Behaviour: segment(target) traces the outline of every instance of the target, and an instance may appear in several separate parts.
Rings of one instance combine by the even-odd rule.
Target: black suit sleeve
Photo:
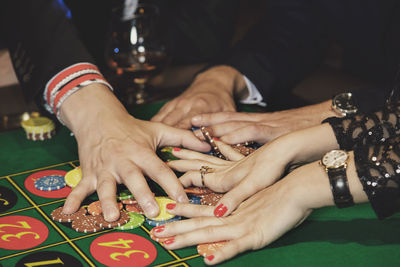
[[[2,5],[1,16],[1,31],[11,55],[15,70],[23,89],[24,95],[30,100],[43,91],[47,82],[60,71],[69,66],[79,62],[88,62],[93,63],[93,60],[79,39],[76,31],[70,19],[71,15],[69,9],[64,5],[63,1],[53,0],[5,0]]]
[[[314,68],[321,61],[323,52],[326,45],[323,20],[320,18],[314,1],[286,0],[271,0],[266,8],[265,15],[257,26],[242,39],[228,56],[224,63],[232,66],[243,74],[253,82],[264,98],[268,97],[275,89],[287,89],[292,87]]]

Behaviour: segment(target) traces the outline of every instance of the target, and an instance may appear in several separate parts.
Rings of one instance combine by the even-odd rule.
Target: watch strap
[[[334,201],[336,205],[338,208],[342,208],[349,207],[354,205],[354,201],[349,189],[347,177],[346,172],[346,168],[344,167],[339,167],[341,168],[333,169],[328,169],[328,175],[330,182],[331,190],[333,194]]]

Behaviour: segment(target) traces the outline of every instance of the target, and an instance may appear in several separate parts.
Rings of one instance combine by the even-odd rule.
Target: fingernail
[[[219,205],[219,207],[218,205],[214,211],[214,215],[217,217],[221,217],[227,212],[228,208],[222,204]]]
[[[199,138],[199,139],[203,138],[203,133],[202,135],[201,131],[197,130],[193,132],[195,136]]]
[[[154,228],[154,232],[159,233],[164,231],[165,230],[165,226],[163,225],[161,226],[159,226]]]
[[[199,122],[201,119],[201,117],[199,116],[196,116],[192,117],[192,123],[195,122]]]
[[[175,238],[171,238],[166,240],[163,242],[163,244],[168,245],[172,244],[172,242],[173,244],[175,240],[173,239]]]
[[[213,137],[213,140],[216,141],[220,141],[220,139],[216,137]]]
[[[182,203],[188,203],[189,201],[189,200],[186,194],[184,194],[177,197],[177,202]]]
[[[151,218],[156,217],[158,214],[158,204],[156,204],[152,202],[149,202],[145,204],[145,208],[144,209],[147,216]]]
[[[107,207],[104,211],[104,219],[109,222],[115,221],[115,220],[119,218],[119,210],[118,210],[113,207]]]
[[[174,203],[168,203],[166,206],[167,209],[171,210],[175,208],[176,206],[176,204]]]
[[[215,256],[214,255],[210,255],[205,258],[209,261],[212,261],[213,260]]]
[[[174,147],[173,151],[180,151],[181,149],[182,148],[176,147]]]

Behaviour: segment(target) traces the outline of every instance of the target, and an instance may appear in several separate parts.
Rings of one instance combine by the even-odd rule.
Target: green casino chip
[[[146,218],[142,215],[134,212],[129,212],[129,215],[130,219],[128,223],[119,227],[115,227],[115,229],[122,230],[130,230],[139,227],[144,223],[145,219]]]

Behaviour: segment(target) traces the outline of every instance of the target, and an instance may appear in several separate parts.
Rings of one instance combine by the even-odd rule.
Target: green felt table
[[[30,175],[42,170],[70,170],[79,165],[76,142],[66,127],[60,127],[55,137],[50,140],[33,142],[26,139],[22,129],[0,134],[0,188],[12,190],[17,197],[15,205],[9,209],[5,206],[8,195],[0,195],[0,247],[13,240],[27,238],[25,242],[38,242],[35,234],[22,234],[18,236],[10,236],[22,232],[21,227],[26,232],[31,230],[21,224],[7,225],[9,216],[24,216],[36,218],[48,228],[48,236],[38,245],[25,249],[8,249],[0,248],[0,265],[5,266],[14,266],[19,262],[29,262],[28,266],[56,266],[57,261],[50,261],[44,256],[43,261],[31,259],[27,256],[47,251],[64,253],[72,256],[84,266],[103,266],[91,253],[89,248],[96,238],[112,233],[118,233],[123,231],[107,230],[90,234],[78,233],[66,226],[52,221],[49,215],[53,209],[63,204],[66,198],[46,198],[35,195],[25,188],[24,181]],[[302,225],[291,231],[274,243],[260,250],[244,253],[225,263],[221,266],[384,266],[400,266],[400,214],[379,222],[368,203],[341,210],[333,207],[316,210]],[[150,265],[165,266],[203,266],[202,257],[198,255],[195,246],[170,252],[150,239],[148,232],[152,227],[145,223],[143,227],[123,232],[142,236],[148,240],[157,248],[157,257]],[[149,119],[162,106],[163,101],[151,104],[135,107],[131,111],[136,118]]]

